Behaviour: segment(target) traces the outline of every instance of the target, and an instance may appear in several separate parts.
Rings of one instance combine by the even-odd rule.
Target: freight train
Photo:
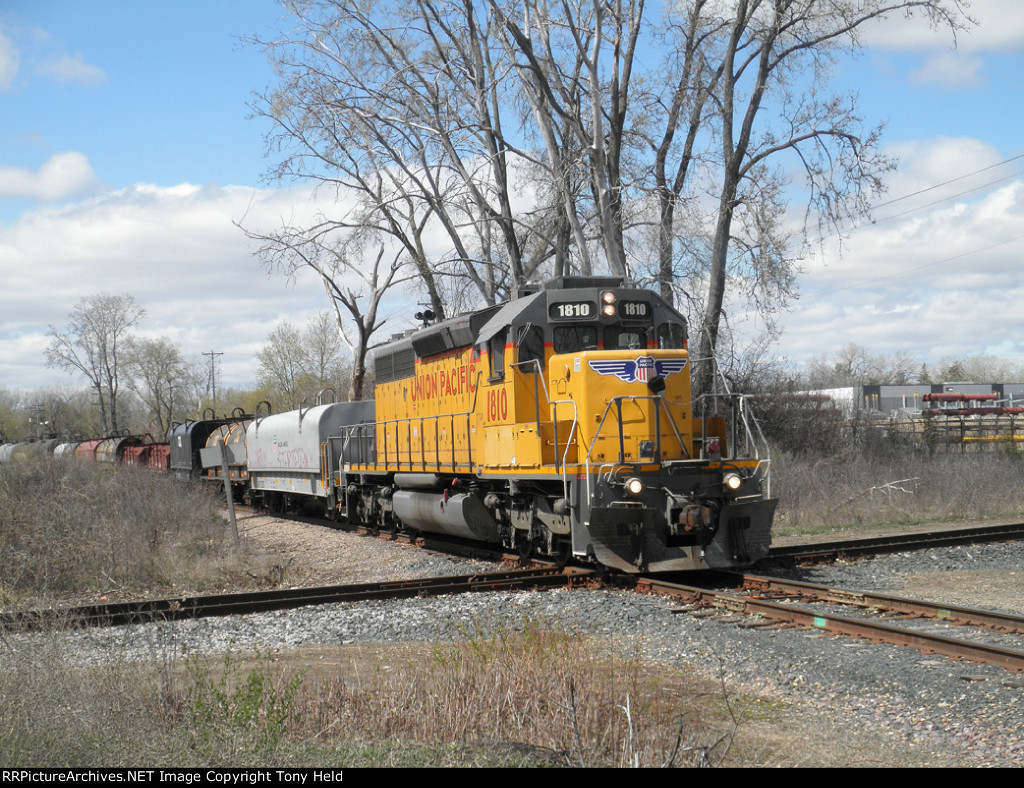
[[[177,473],[223,482],[224,467],[239,496],[272,510],[313,505],[329,517],[386,529],[438,533],[568,560],[572,558],[626,572],[660,572],[750,565],[767,554],[776,502],[770,495],[768,454],[742,396],[727,394],[692,399],[686,320],[655,293],[610,277],[564,277],[522,288],[509,302],[420,327],[398,336],[376,352],[374,400],[348,403],[325,402],[274,415],[268,409],[176,425],[169,435],[169,468]],[[216,449],[217,464],[202,469],[202,450]]]

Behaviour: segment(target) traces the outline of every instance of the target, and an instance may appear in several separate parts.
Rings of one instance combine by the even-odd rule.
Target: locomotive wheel
[[[526,537],[516,545],[520,562],[524,563],[528,562],[533,553],[534,547],[533,541],[530,538]]]

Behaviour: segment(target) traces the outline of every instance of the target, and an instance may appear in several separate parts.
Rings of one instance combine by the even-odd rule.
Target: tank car
[[[14,444],[9,455],[10,459],[23,461],[29,458],[35,458],[47,456],[52,456],[54,450],[60,443],[59,439],[49,438],[31,440],[26,442]]]
[[[698,417],[691,394],[686,320],[657,295],[616,278],[559,278],[524,290],[509,302],[412,331],[376,352],[375,423],[349,426],[325,444],[323,462],[336,462],[337,513],[350,520],[454,535],[565,558],[571,556],[627,572],[686,570],[747,565],[767,554],[775,505],[768,488],[768,459],[739,397],[705,398]]]
[[[75,456],[75,452],[80,443],[79,441],[66,441],[56,446],[53,452],[54,458],[66,458]]]

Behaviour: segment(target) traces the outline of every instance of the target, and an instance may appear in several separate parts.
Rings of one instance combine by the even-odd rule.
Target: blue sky
[[[57,0],[16,1],[0,8],[0,31],[18,50],[18,68],[1,97],[4,120],[0,130],[0,164],[37,170],[53,153],[72,150],[85,154],[101,186],[115,189],[141,182],[165,185],[181,183],[255,184],[266,167],[260,125],[248,117],[246,103],[253,91],[270,82],[272,75],[260,50],[242,45],[241,35],[273,32],[283,9],[268,0],[236,2],[90,0],[86,2],[64,2]],[[12,205],[0,203],[0,218],[12,219]]]
[[[273,34],[284,13],[272,0],[89,0],[6,0],[0,11],[0,386],[30,389],[70,380],[42,363],[48,325],[60,326],[80,296],[101,292],[130,292],[147,311],[142,333],[170,337],[189,354],[222,350],[222,379],[239,385],[253,380],[253,352],[282,319],[301,324],[326,305],[320,284],[302,279],[291,286],[261,270],[235,221],[274,221],[312,209],[304,190],[264,182],[264,124],[248,117],[247,101],[274,78],[261,52],[239,42],[247,34]],[[1024,361],[1024,276],[1024,159],[998,164],[1024,153],[1024,1],[975,0],[971,11],[982,23],[953,49],[948,35],[936,35],[920,24],[887,23],[866,33],[868,48],[858,60],[839,62],[836,84],[858,92],[865,121],[887,123],[883,145],[902,160],[886,199],[902,197],[963,175],[978,174],[879,209],[876,216],[905,215],[851,232],[841,258],[832,245],[804,264],[800,298],[783,317],[777,353],[796,362],[856,342],[876,352],[907,350],[930,363],[950,355],[996,352]],[[414,297],[390,308],[391,331],[411,325]]]

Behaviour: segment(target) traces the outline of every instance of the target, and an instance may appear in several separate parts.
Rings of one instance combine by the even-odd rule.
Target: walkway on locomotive
[[[353,427],[344,437],[347,473],[419,472],[500,477],[551,479],[590,473],[593,467],[620,464],[653,470],[668,461],[700,460],[703,422],[693,419],[685,319],[651,291],[622,287],[620,279],[552,280],[536,291],[502,305],[426,327],[384,349],[377,358],[377,425]],[[716,422],[706,429],[725,443],[725,426]]]

